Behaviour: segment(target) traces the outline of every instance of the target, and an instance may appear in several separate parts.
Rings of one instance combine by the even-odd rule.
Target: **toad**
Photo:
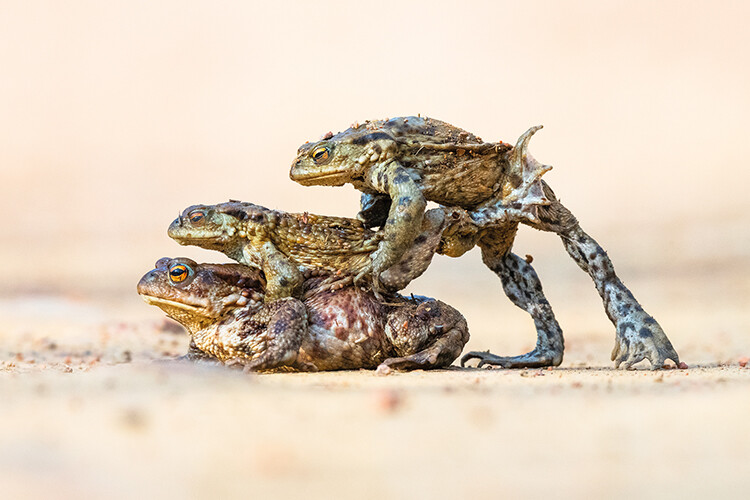
[[[187,258],[164,258],[157,261],[155,268],[144,275],[136,288],[147,303],[157,306],[187,329],[192,338],[188,358],[205,358],[242,366],[249,371],[304,371],[376,368],[380,371],[439,368],[449,366],[459,355],[469,337],[467,325],[462,315],[450,306],[432,298],[392,296],[386,305],[371,293],[351,285],[332,291],[319,285],[326,279],[322,276],[310,277],[304,281],[305,301],[289,297],[265,301],[265,279],[261,270],[238,264],[199,264]]]
[[[370,261],[373,280],[402,256],[417,236],[427,201],[468,210],[476,230],[442,253],[458,257],[476,244],[481,248],[483,262],[501,279],[505,293],[512,302],[532,314],[537,330],[537,343],[534,351],[518,356],[499,356],[486,352],[471,352],[461,362],[479,358],[479,366],[528,367],[560,365],[563,353],[563,335],[529,260],[522,259],[510,251],[520,222],[559,235],[568,253],[593,280],[616,331],[615,346],[611,355],[615,365],[627,368],[647,358],[653,369],[661,368],[667,358],[679,365],[679,357],[660,325],[642,307],[615,273],[612,263],[600,245],[582,230],[575,216],[559,202],[551,188],[541,178],[551,167],[538,163],[528,152],[529,139],[540,127],[533,127],[521,136],[514,147],[503,142],[485,142],[475,135],[444,122],[424,117],[404,117],[358,124],[336,135],[329,133],[320,141],[301,145],[290,172],[290,178],[304,185],[340,186],[348,182],[363,193],[359,218],[368,226],[381,226],[382,237]]]
[[[320,286],[340,287],[353,282],[364,269],[369,269],[371,253],[377,249],[381,236],[356,219],[301,213],[288,213],[245,202],[231,201],[214,205],[195,205],[187,208],[169,227],[168,235],[183,245],[194,245],[222,252],[238,262],[262,269],[268,281],[266,296],[268,300],[299,295],[305,273],[312,272],[330,276]],[[387,270],[380,275],[378,281],[386,291],[398,291],[424,272],[437,248],[445,222],[443,209],[432,209],[420,221],[422,232],[416,241],[394,266],[394,271]]]

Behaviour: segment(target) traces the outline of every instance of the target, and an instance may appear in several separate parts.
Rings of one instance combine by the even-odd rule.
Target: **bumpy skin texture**
[[[438,120],[412,116],[355,125],[341,133],[327,136],[321,141],[302,145],[290,172],[290,178],[304,185],[342,185],[348,182],[368,195],[387,195],[392,201],[382,227],[383,238],[373,256],[372,266],[374,277],[395,263],[406,250],[417,235],[427,201],[468,209],[479,214],[487,207],[491,208],[504,203],[515,203],[516,192],[522,185],[527,199],[537,196],[535,204],[544,203],[538,179],[531,179],[513,163],[514,148],[503,142],[489,143],[464,130]],[[373,219],[368,212],[384,202],[367,198],[359,218],[371,224]],[[526,210],[518,203],[515,214],[520,217],[533,216],[533,209]],[[522,137],[526,142],[539,127],[535,127]]]
[[[340,217],[287,213],[244,202],[232,201],[215,205],[195,205],[187,208],[169,227],[168,235],[183,245],[194,245],[220,251],[241,263],[262,269],[268,281],[267,300],[300,295],[305,277],[318,274],[333,275],[326,283],[334,288],[344,286],[367,274],[370,267],[370,254],[377,249],[381,235],[367,228],[358,220]],[[408,251],[392,267],[398,268],[397,272],[386,270],[380,275],[376,289],[383,288],[387,291],[398,291],[425,271],[438,245],[444,222],[442,209],[433,209],[420,223],[421,233]]]
[[[399,260],[418,234],[427,199],[445,205],[473,210],[500,193],[508,193],[524,181],[520,174],[508,168],[511,146],[502,142],[488,143],[468,132],[441,121],[418,117],[404,117],[355,125],[339,134],[326,136],[322,141],[304,144],[299,150],[297,158],[290,171],[290,178],[304,185],[342,185],[348,182],[367,194],[374,195],[380,193],[389,197],[392,201],[382,228],[383,239],[373,257],[372,266],[375,277]],[[366,205],[359,217],[366,221],[370,220]]]
[[[422,297],[408,298],[393,294],[385,304],[370,293],[351,286],[335,291],[320,289],[321,277],[309,279],[303,285],[308,292],[304,302],[291,297],[264,303],[265,284],[260,271],[245,266],[230,264],[198,264],[189,259],[162,259],[139,282],[138,291],[147,302],[159,307],[189,330],[192,339],[189,357],[215,359],[228,364],[240,364],[248,371],[304,371],[377,368],[381,371],[438,368],[448,366],[458,357],[469,337],[466,322],[459,312],[440,301]],[[175,273],[183,269],[186,276],[175,282]]]
[[[537,327],[537,345],[532,352],[519,356],[506,357],[484,352],[469,353],[461,360],[480,359],[480,365],[491,364],[507,367],[529,367],[559,365],[563,354],[562,332],[544,295],[538,278],[531,265],[510,252],[519,222],[558,234],[572,258],[591,276],[604,302],[607,314],[616,327],[616,344],[612,357],[617,366],[629,367],[646,358],[654,369],[661,368],[666,358],[679,364],[679,357],[658,323],[646,313],[615,274],[612,264],[601,247],[580,228],[576,219],[555,197],[553,191],[540,179],[551,167],[536,162],[528,152],[529,139],[540,127],[534,127],[520,137],[515,147],[502,143],[486,143],[469,133],[443,122],[427,118],[408,117],[368,123],[302,146],[289,174],[292,179],[304,185],[342,185],[348,182],[363,192],[359,217],[368,226],[382,226],[383,238],[373,256],[373,275],[403,253],[413,240],[426,200],[467,211],[451,209],[450,223],[444,231],[438,252],[457,257],[478,244],[486,265],[501,278],[504,290],[513,303],[530,313]]]

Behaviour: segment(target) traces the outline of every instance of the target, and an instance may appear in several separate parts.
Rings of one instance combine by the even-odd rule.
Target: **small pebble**
[[[383,363],[378,366],[376,370],[376,374],[382,376],[386,376],[391,374],[393,370],[387,365]]]
[[[750,359],[749,357],[741,357],[738,362],[740,367],[746,367]]]
[[[391,413],[397,410],[403,404],[403,399],[399,392],[389,389],[376,392],[376,405],[379,410],[385,413]]]

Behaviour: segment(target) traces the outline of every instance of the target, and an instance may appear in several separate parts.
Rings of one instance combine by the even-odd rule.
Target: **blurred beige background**
[[[750,228],[747,221],[750,145],[746,123],[750,112],[750,7],[746,2],[630,1],[424,1],[336,2],[3,0],[0,5],[0,331],[0,481],[10,498],[152,497],[213,498],[218,496],[299,497],[424,497],[717,498],[740,497],[749,488],[750,440],[747,394],[750,369],[737,366],[750,352]],[[444,120],[491,140],[514,141],[529,125],[544,124],[530,146],[535,158],[556,168],[545,177],[587,230],[608,250],[622,279],[662,325],[690,369],[666,372],[612,372],[609,360],[614,334],[590,279],[573,264],[555,236],[522,227],[514,251],[531,255],[566,337],[565,361],[558,370],[443,371],[378,377],[369,372],[247,376],[227,370],[149,362],[185,352],[186,336],[164,325],[162,312],[141,302],[134,285],[159,257],[184,255],[203,261],[225,261],[223,255],[177,245],[166,236],[167,225],[185,206],[236,198],[286,210],[355,216],[360,195],[352,188],[304,188],[287,179],[298,145],[359,121],[419,113]],[[441,258],[407,290],[444,299],[467,315],[472,337],[467,347],[515,355],[533,347],[535,335],[529,316],[513,306],[475,251],[460,259]]]

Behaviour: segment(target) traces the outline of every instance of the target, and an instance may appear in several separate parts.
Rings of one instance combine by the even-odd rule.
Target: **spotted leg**
[[[424,214],[421,232],[396,264],[382,272],[379,279],[381,284],[385,290],[396,291],[403,289],[412,281],[423,274],[428,267],[441,242],[441,236],[447,222],[444,209],[436,208],[428,211]]]
[[[367,181],[373,189],[379,192],[388,194],[392,200],[387,217],[380,230],[382,238],[378,248],[372,255],[372,263],[370,267],[360,272],[355,278],[355,284],[369,274],[372,274],[372,290],[377,293],[379,289],[379,280],[380,274],[398,262],[406,251],[412,244],[419,233],[426,206],[426,201],[417,183],[403,166],[395,160],[390,160],[372,169]]]
[[[487,352],[469,352],[460,359],[462,367],[470,359],[479,359],[478,368],[487,365],[495,365],[507,368],[557,366],[562,362],[564,345],[563,334],[550,305],[543,293],[541,282],[529,262],[510,252],[500,255],[480,243],[484,263],[500,277],[506,294],[513,303],[530,314],[534,321],[537,332],[537,341],[534,350],[520,356],[500,356]]]
[[[530,138],[543,127],[537,126],[529,129],[520,137],[508,158],[508,175],[511,180],[510,184],[501,190],[493,197],[487,200],[473,210],[470,215],[475,222],[481,226],[487,223],[493,225],[500,221],[515,221],[526,220],[532,222],[539,222],[537,215],[538,207],[547,205],[551,202],[545,195],[541,177],[553,167],[542,164],[535,160],[528,151]],[[371,200],[371,206],[366,215],[374,217],[370,212],[377,212],[375,200]]]
[[[602,298],[607,315],[616,328],[616,339],[611,358],[617,367],[629,368],[633,365],[645,359],[649,360],[652,369],[662,368],[666,359],[670,359],[679,365],[679,357],[663,330],[653,317],[646,313],[630,291],[615,274],[614,266],[604,250],[597,242],[582,230],[574,216],[555,197],[551,189],[544,183],[545,193],[553,202],[550,206],[540,207],[539,213],[541,224],[532,224],[535,228],[556,232],[561,238],[566,250],[579,266],[590,275],[599,294]]]
[[[650,361],[652,370],[662,368],[666,359],[671,359],[679,366],[679,357],[663,330],[653,317],[646,313],[630,291],[615,274],[613,265],[606,253],[597,242],[577,226],[566,234],[560,235],[569,254],[583,270],[591,276],[599,293],[603,300],[606,312],[609,318],[616,326],[616,339],[611,358],[617,367],[621,366],[628,368],[646,358]]]

